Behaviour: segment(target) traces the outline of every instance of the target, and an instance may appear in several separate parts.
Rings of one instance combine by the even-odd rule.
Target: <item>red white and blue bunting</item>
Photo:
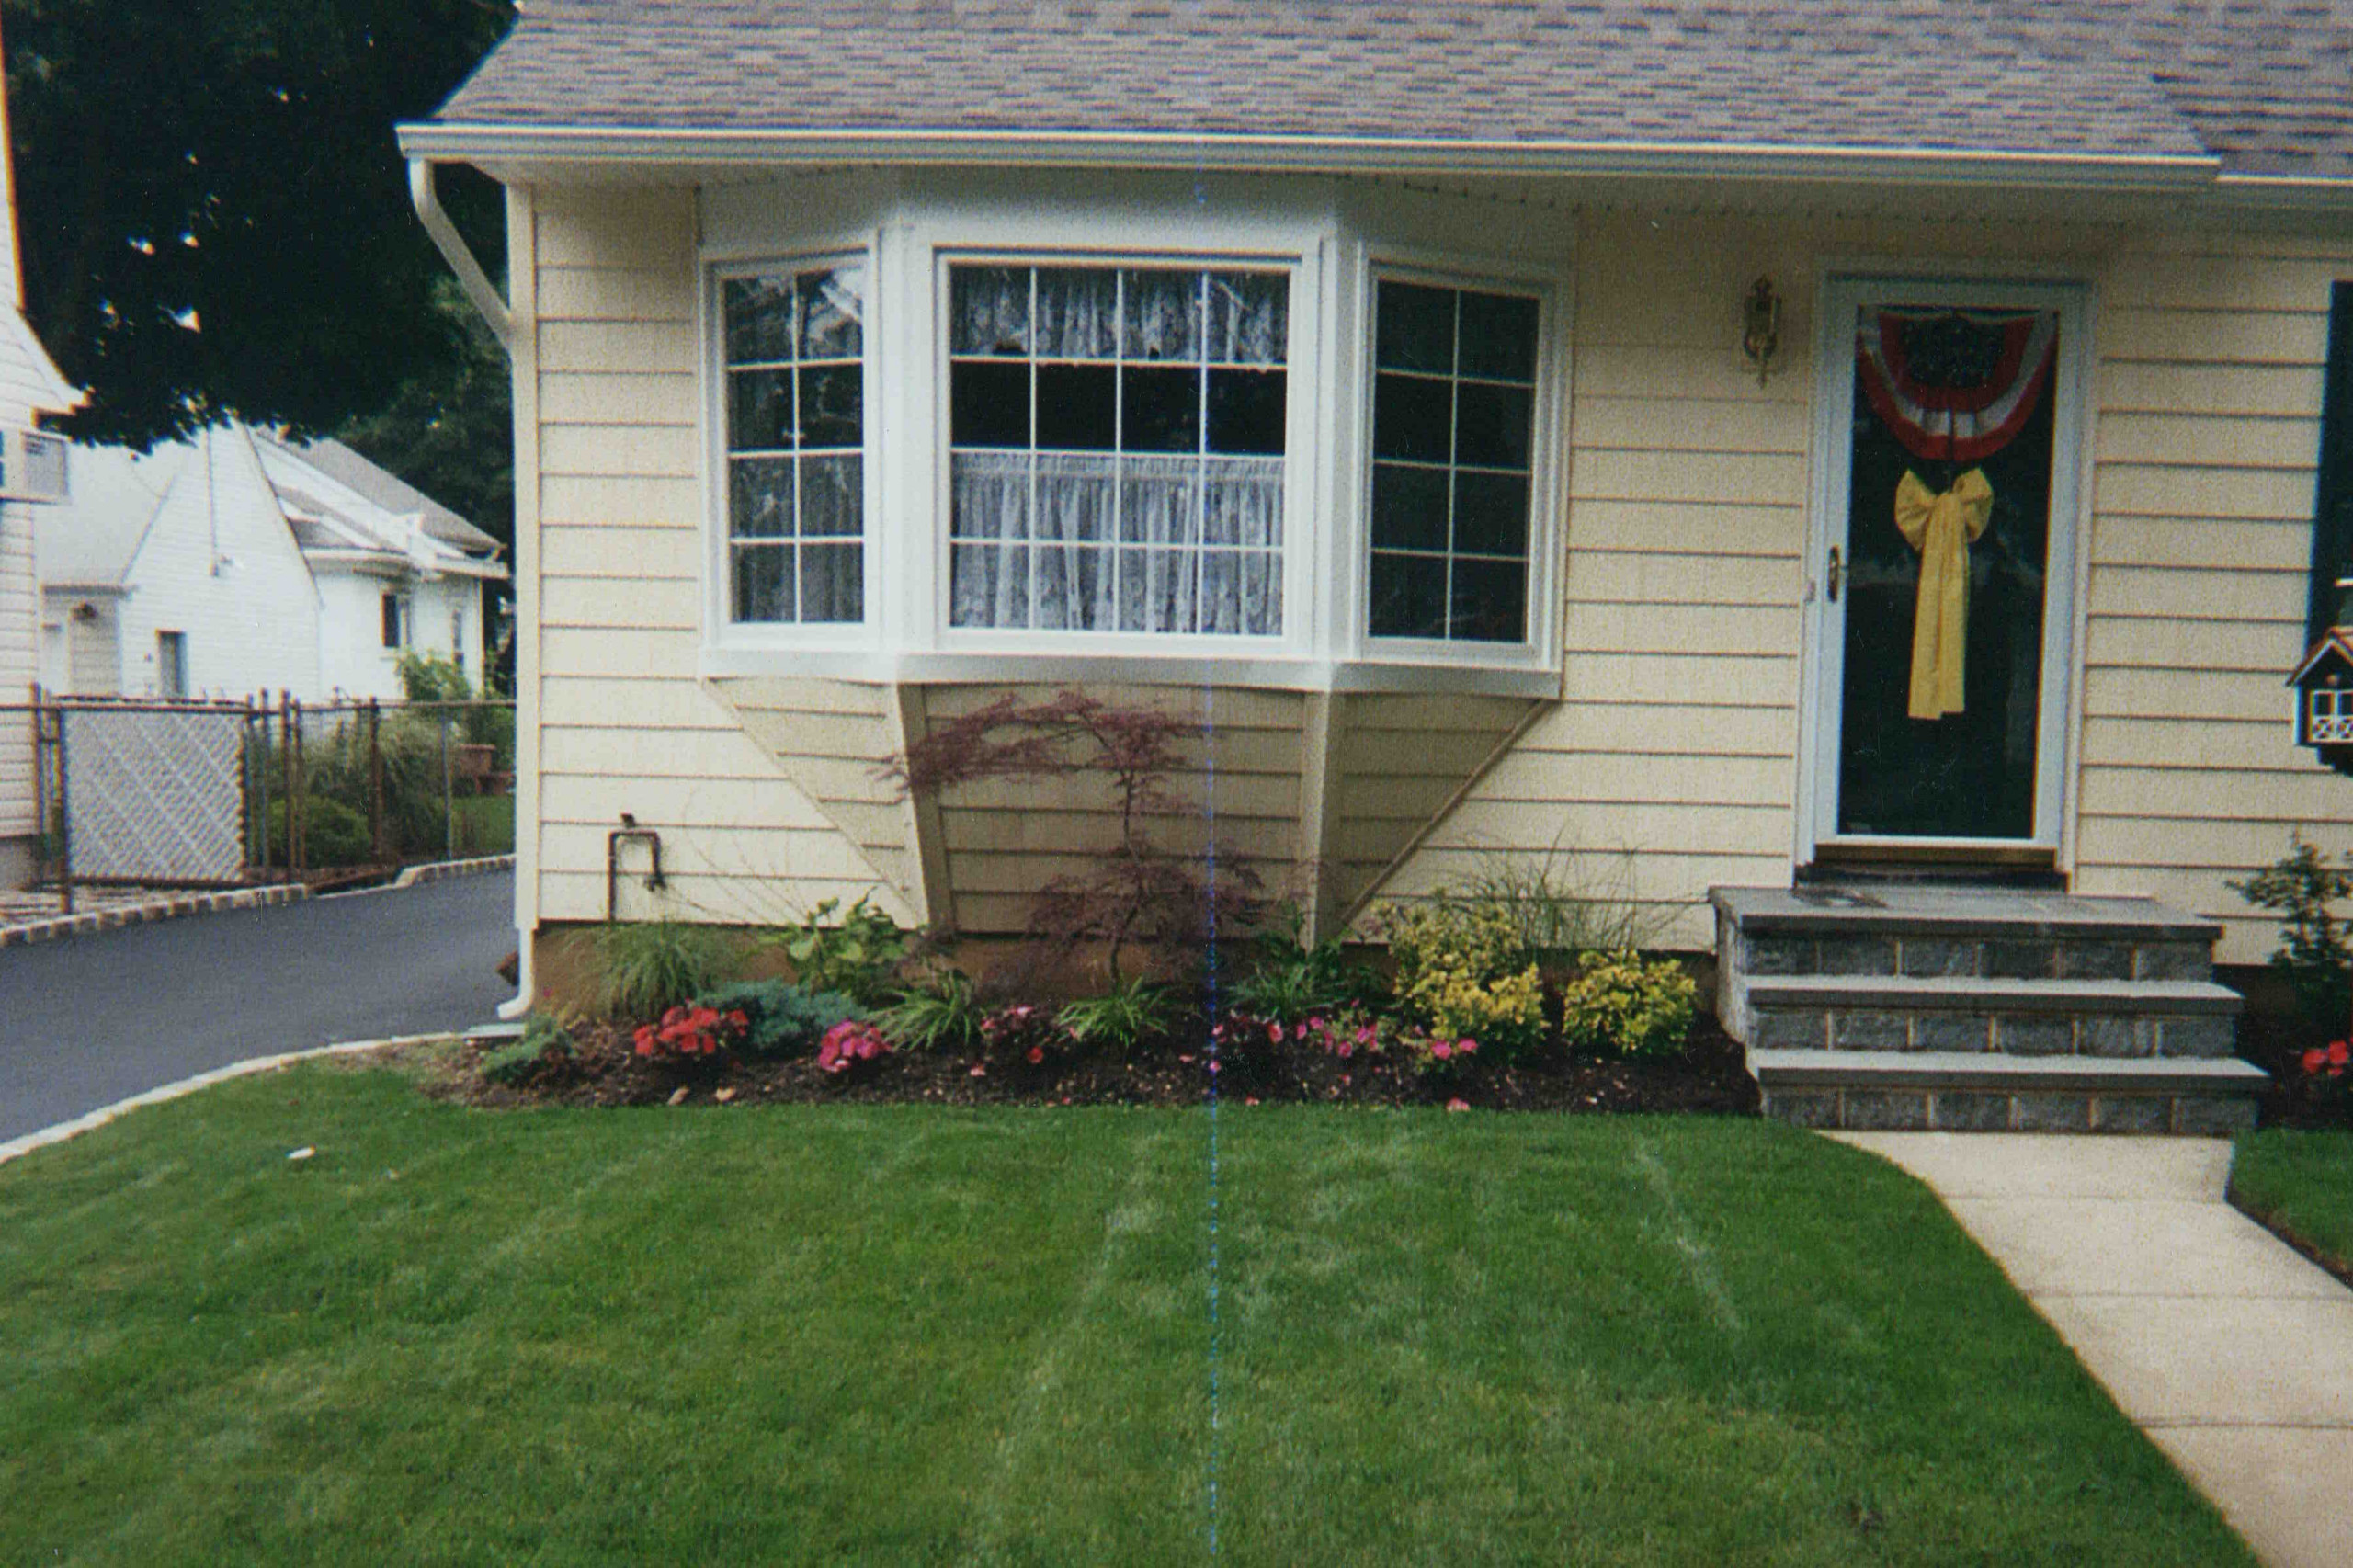
[[[2057,311],[2017,312],[1962,311],[1946,307],[1930,310],[1865,310],[1858,329],[1858,365],[1862,390],[1874,411],[1904,448],[1923,460],[1976,462],[1996,454],[2015,437],[2033,412],[2052,369],[2059,321]],[[1938,384],[1915,367],[1908,340],[1925,324],[1950,322],[1955,317],[1999,338],[1989,370],[1960,386]]]

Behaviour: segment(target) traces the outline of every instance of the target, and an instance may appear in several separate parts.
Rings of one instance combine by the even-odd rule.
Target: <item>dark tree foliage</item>
[[[91,390],[91,405],[62,426],[75,436],[145,447],[232,415],[311,436],[383,408],[410,380],[463,356],[460,329],[435,302],[433,282],[446,268],[411,210],[394,124],[429,113],[512,23],[510,0],[1,0],[28,315],[68,379]],[[496,189],[478,177],[443,181],[451,212],[496,276],[499,226]]]
[[[512,400],[508,361],[490,330],[465,299],[453,276],[436,280],[435,303],[450,324],[460,351],[421,369],[404,382],[385,407],[345,425],[335,432],[339,439],[510,547],[513,541]]]
[[[1170,776],[1187,765],[1181,744],[1199,732],[1197,722],[1162,709],[1112,704],[1066,689],[1041,702],[1025,704],[1012,694],[932,728],[892,769],[905,793],[935,797],[953,786],[990,779],[1048,780],[1092,774],[1106,779],[1118,817],[1118,842],[1086,872],[1054,878],[1041,888],[1032,908],[1029,937],[1059,958],[1090,943],[1103,943],[1109,979],[1120,982],[1121,953],[1132,944],[1151,948],[1180,964],[1215,933],[1245,930],[1259,917],[1261,880],[1246,863],[1170,849],[1154,838],[1149,819],[1186,814],[1192,809],[1168,788]]]

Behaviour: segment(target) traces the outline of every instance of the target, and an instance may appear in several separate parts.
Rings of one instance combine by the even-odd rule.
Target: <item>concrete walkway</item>
[[[2343,1568],[2353,1562],[2353,1511],[2345,1501],[2353,1482],[2353,1293],[2226,1203],[2231,1144],[2207,1139],[1858,1132],[1829,1135],[1882,1156],[1927,1183],[2118,1402],[2272,1568]]]

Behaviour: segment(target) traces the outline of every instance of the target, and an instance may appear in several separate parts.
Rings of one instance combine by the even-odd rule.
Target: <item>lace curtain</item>
[[[967,628],[1267,636],[1281,633],[1282,457],[1222,454],[1210,437],[1199,451],[1166,453],[960,448],[951,452],[950,625]],[[952,272],[950,351],[994,361],[1079,360],[1175,366],[1283,366],[1288,340],[1288,277],[1279,273],[959,267]]]

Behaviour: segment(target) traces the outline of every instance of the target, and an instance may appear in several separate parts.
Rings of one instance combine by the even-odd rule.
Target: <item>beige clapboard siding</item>
[[[1304,700],[1298,693],[1227,689],[1209,694],[1197,689],[1090,683],[1087,693],[1113,705],[1149,707],[1182,716],[1204,728],[1176,745],[1181,761],[1162,786],[1176,800],[1209,809],[1145,819],[1152,842],[1167,849],[1195,854],[1208,848],[1212,823],[1218,853],[1255,863],[1295,861],[1301,846],[1299,777]],[[998,778],[949,787],[938,799],[939,839],[958,926],[969,933],[1014,932],[1028,927],[1033,892],[1050,879],[1086,872],[1086,855],[1108,850],[1120,841],[1115,799],[1106,778],[1090,773],[1057,778]],[[924,698],[931,729],[1007,699],[1025,706],[1050,700],[1059,688],[1044,685],[974,684],[930,687]]]
[[[670,913],[730,922],[797,916],[820,899],[884,891],[883,905],[906,920],[898,813],[839,775],[837,751],[879,744],[867,734],[783,766],[762,731],[800,722],[813,739],[843,702],[813,699],[813,714],[745,710],[698,678],[703,506],[699,476],[693,199],[686,191],[544,190],[536,203],[540,771],[540,892],[541,919],[601,918],[606,836],[623,811],[661,832],[673,891],[661,900],[632,886],[622,914]]]
[[[1565,701],[1548,710],[1428,835],[1386,889],[1425,892],[1503,857],[1530,866],[1553,854],[1640,848],[1636,901],[1655,904],[1677,942],[1706,943],[1698,906],[1713,882],[1787,878],[1810,444],[1810,302],[1793,298],[1785,307],[1779,371],[1760,387],[1725,332],[1726,308],[1760,271],[1792,277],[1803,270],[1806,234],[1795,225],[1680,218],[1671,224],[1610,217],[1582,244],[1574,334],[1565,618]]]
[[[2075,852],[2076,884],[2086,891],[2150,892],[2228,922],[2221,958],[2249,962],[2269,950],[2272,932],[2224,884],[2286,852],[2291,833],[2343,820],[2342,783],[2292,747],[2284,676],[2302,652],[2330,281],[2353,275],[2353,251],[2211,235],[2199,244],[2129,249],[2109,267],[2098,322],[2093,536],[2090,548]]]

